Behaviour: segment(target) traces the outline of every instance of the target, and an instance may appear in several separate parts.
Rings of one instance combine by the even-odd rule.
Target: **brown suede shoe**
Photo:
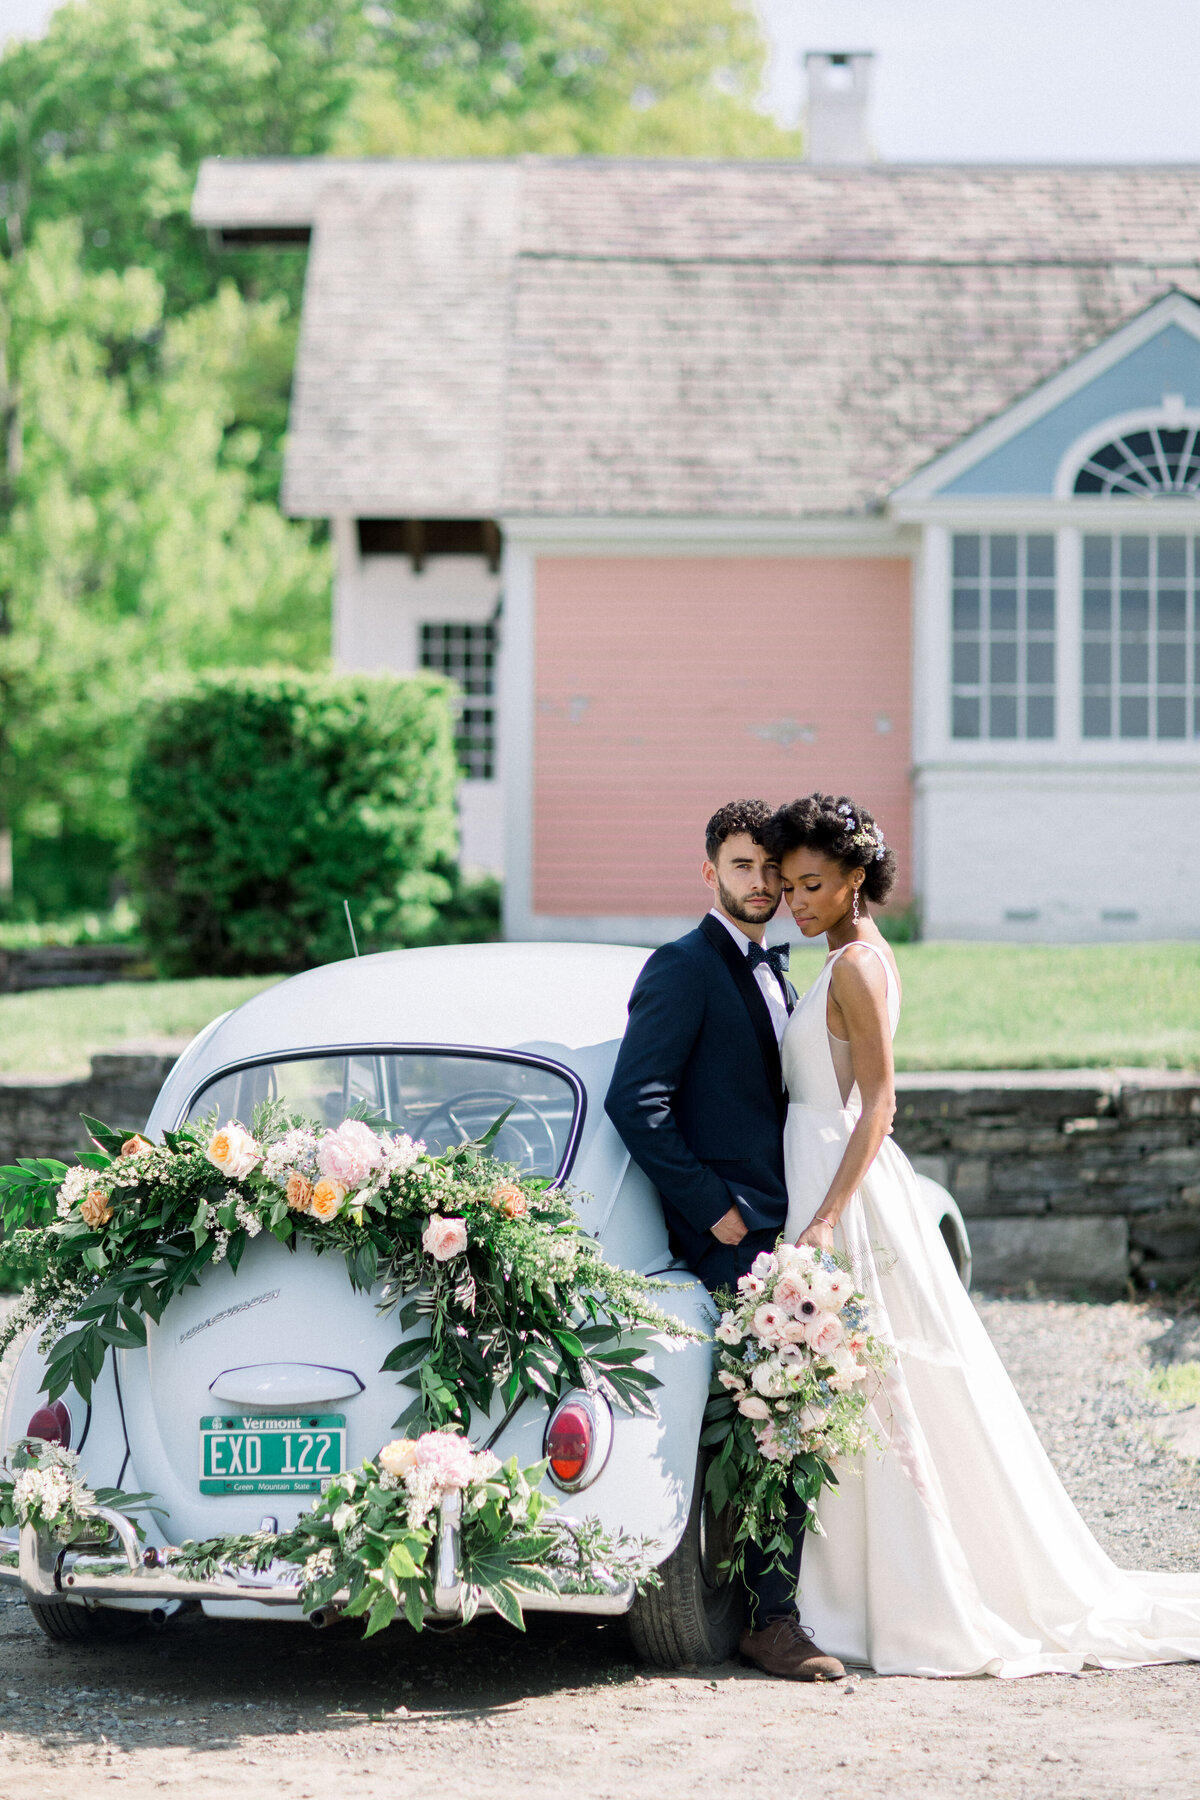
[[[846,1670],[839,1660],[822,1652],[814,1643],[811,1634],[801,1624],[797,1614],[771,1620],[763,1630],[743,1630],[739,1646],[741,1655],[769,1674],[787,1679],[813,1682],[834,1681],[844,1678]]]

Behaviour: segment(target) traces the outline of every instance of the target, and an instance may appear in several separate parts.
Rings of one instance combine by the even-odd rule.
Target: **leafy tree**
[[[796,155],[801,140],[755,109],[765,49],[751,10],[732,0],[599,0],[581,9],[570,0],[394,0],[373,9],[379,48],[364,70],[336,136],[337,148],[361,154],[490,155],[523,152],[747,157]]]
[[[253,494],[246,468],[259,447],[248,429],[227,437],[234,381],[246,344],[277,303],[247,301],[230,285],[179,320],[164,321],[162,287],[147,269],[91,273],[81,266],[79,227],[67,222],[44,226],[22,258],[0,265],[0,321],[6,325],[10,385],[21,393],[21,455],[11,460],[7,529],[0,537],[0,593],[6,597],[7,628],[0,636],[0,792],[8,824],[45,836],[80,830],[114,842],[124,838],[129,722],[141,694],[155,678],[206,665],[259,666],[268,661],[318,667],[327,652],[328,553]]]

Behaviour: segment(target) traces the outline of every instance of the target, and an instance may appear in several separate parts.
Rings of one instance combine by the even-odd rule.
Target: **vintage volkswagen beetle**
[[[172,1069],[145,1127],[150,1136],[211,1112],[248,1121],[258,1100],[277,1097],[318,1122],[336,1126],[356,1102],[368,1104],[435,1150],[478,1136],[509,1107],[494,1153],[528,1172],[571,1182],[586,1228],[600,1240],[608,1260],[671,1282],[670,1311],[705,1330],[712,1315],[705,1293],[671,1257],[657,1197],[608,1122],[602,1104],[644,949],[576,944],[492,944],[385,953],[318,968],[280,983],[202,1030]],[[265,1234],[250,1245],[237,1271],[212,1265],[167,1308],[145,1346],[112,1354],[87,1406],[73,1389],[51,1410],[39,1392],[44,1362],[31,1341],[20,1354],[3,1413],[4,1444],[31,1430],[76,1448],[89,1484],[154,1492],[165,1512],[148,1526],[148,1545],[293,1524],[326,1474],[355,1466],[380,1447],[408,1396],[379,1366],[397,1339],[397,1322],[350,1286],[341,1257],[287,1250]],[[528,1466],[548,1452],[558,1512],[656,1540],[663,1586],[639,1597],[615,1578],[608,1593],[531,1596],[529,1608],[629,1615],[634,1644],[646,1660],[665,1665],[722,1660],[737,1640],[740,1599],[718,1574],[720,1543],[702,1501],[697,1446],[709,1379],[710,1344],[658,1340],[656,1418],[615,1414],[602,1397],[573,1393],[552,1408],[526,1400],[506,1412],[500,1402],[474,1439]],[[149,1566],[127,1520],[107,1514],[127,1566],[48,1546],[26,1530],[18,1567],[0,1567],[0,1578],[18,1585],[51,1638],[76,1641],[133,1625],[130,1613],[166,1616],[187,1600],[220,1617],[300,1619],[296,1588],[277,1577],[230,1573],[198,1585]],[[970,1276],[966,1233],[951,1196],[922,1177],[922,1191],[965,1280]],[[452,1619],[460,1606],[453,1531],[445,1527],[438,1548],[437,1611]]]

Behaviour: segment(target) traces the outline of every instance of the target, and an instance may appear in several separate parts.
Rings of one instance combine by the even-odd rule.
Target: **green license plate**
[[[285,1417],[225,1416],[201,1418],[200,1492],[207,1494],[319,1494],[345,1466],[345,1420],[343,1415],[301,1415]]]

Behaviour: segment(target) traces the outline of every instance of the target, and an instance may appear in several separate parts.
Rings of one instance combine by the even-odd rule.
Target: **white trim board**
[[[1176,324],[1200,343],[1200,303],[1179,292],[1172,292],[1154,303],[1091,350],[1087,351],[989,422],[981,426],[893,491],[890,499],[894,505],[930,501],[946,485],[1004,445],[1160,333],[1168,324]]]
[[[904,521],[880,515],[826,519],[730,519],[690,517],[586,517],[540,518],[506,514],[499,520],[507,542],[533,555],[662,556],[912,556],[917,546]]]

